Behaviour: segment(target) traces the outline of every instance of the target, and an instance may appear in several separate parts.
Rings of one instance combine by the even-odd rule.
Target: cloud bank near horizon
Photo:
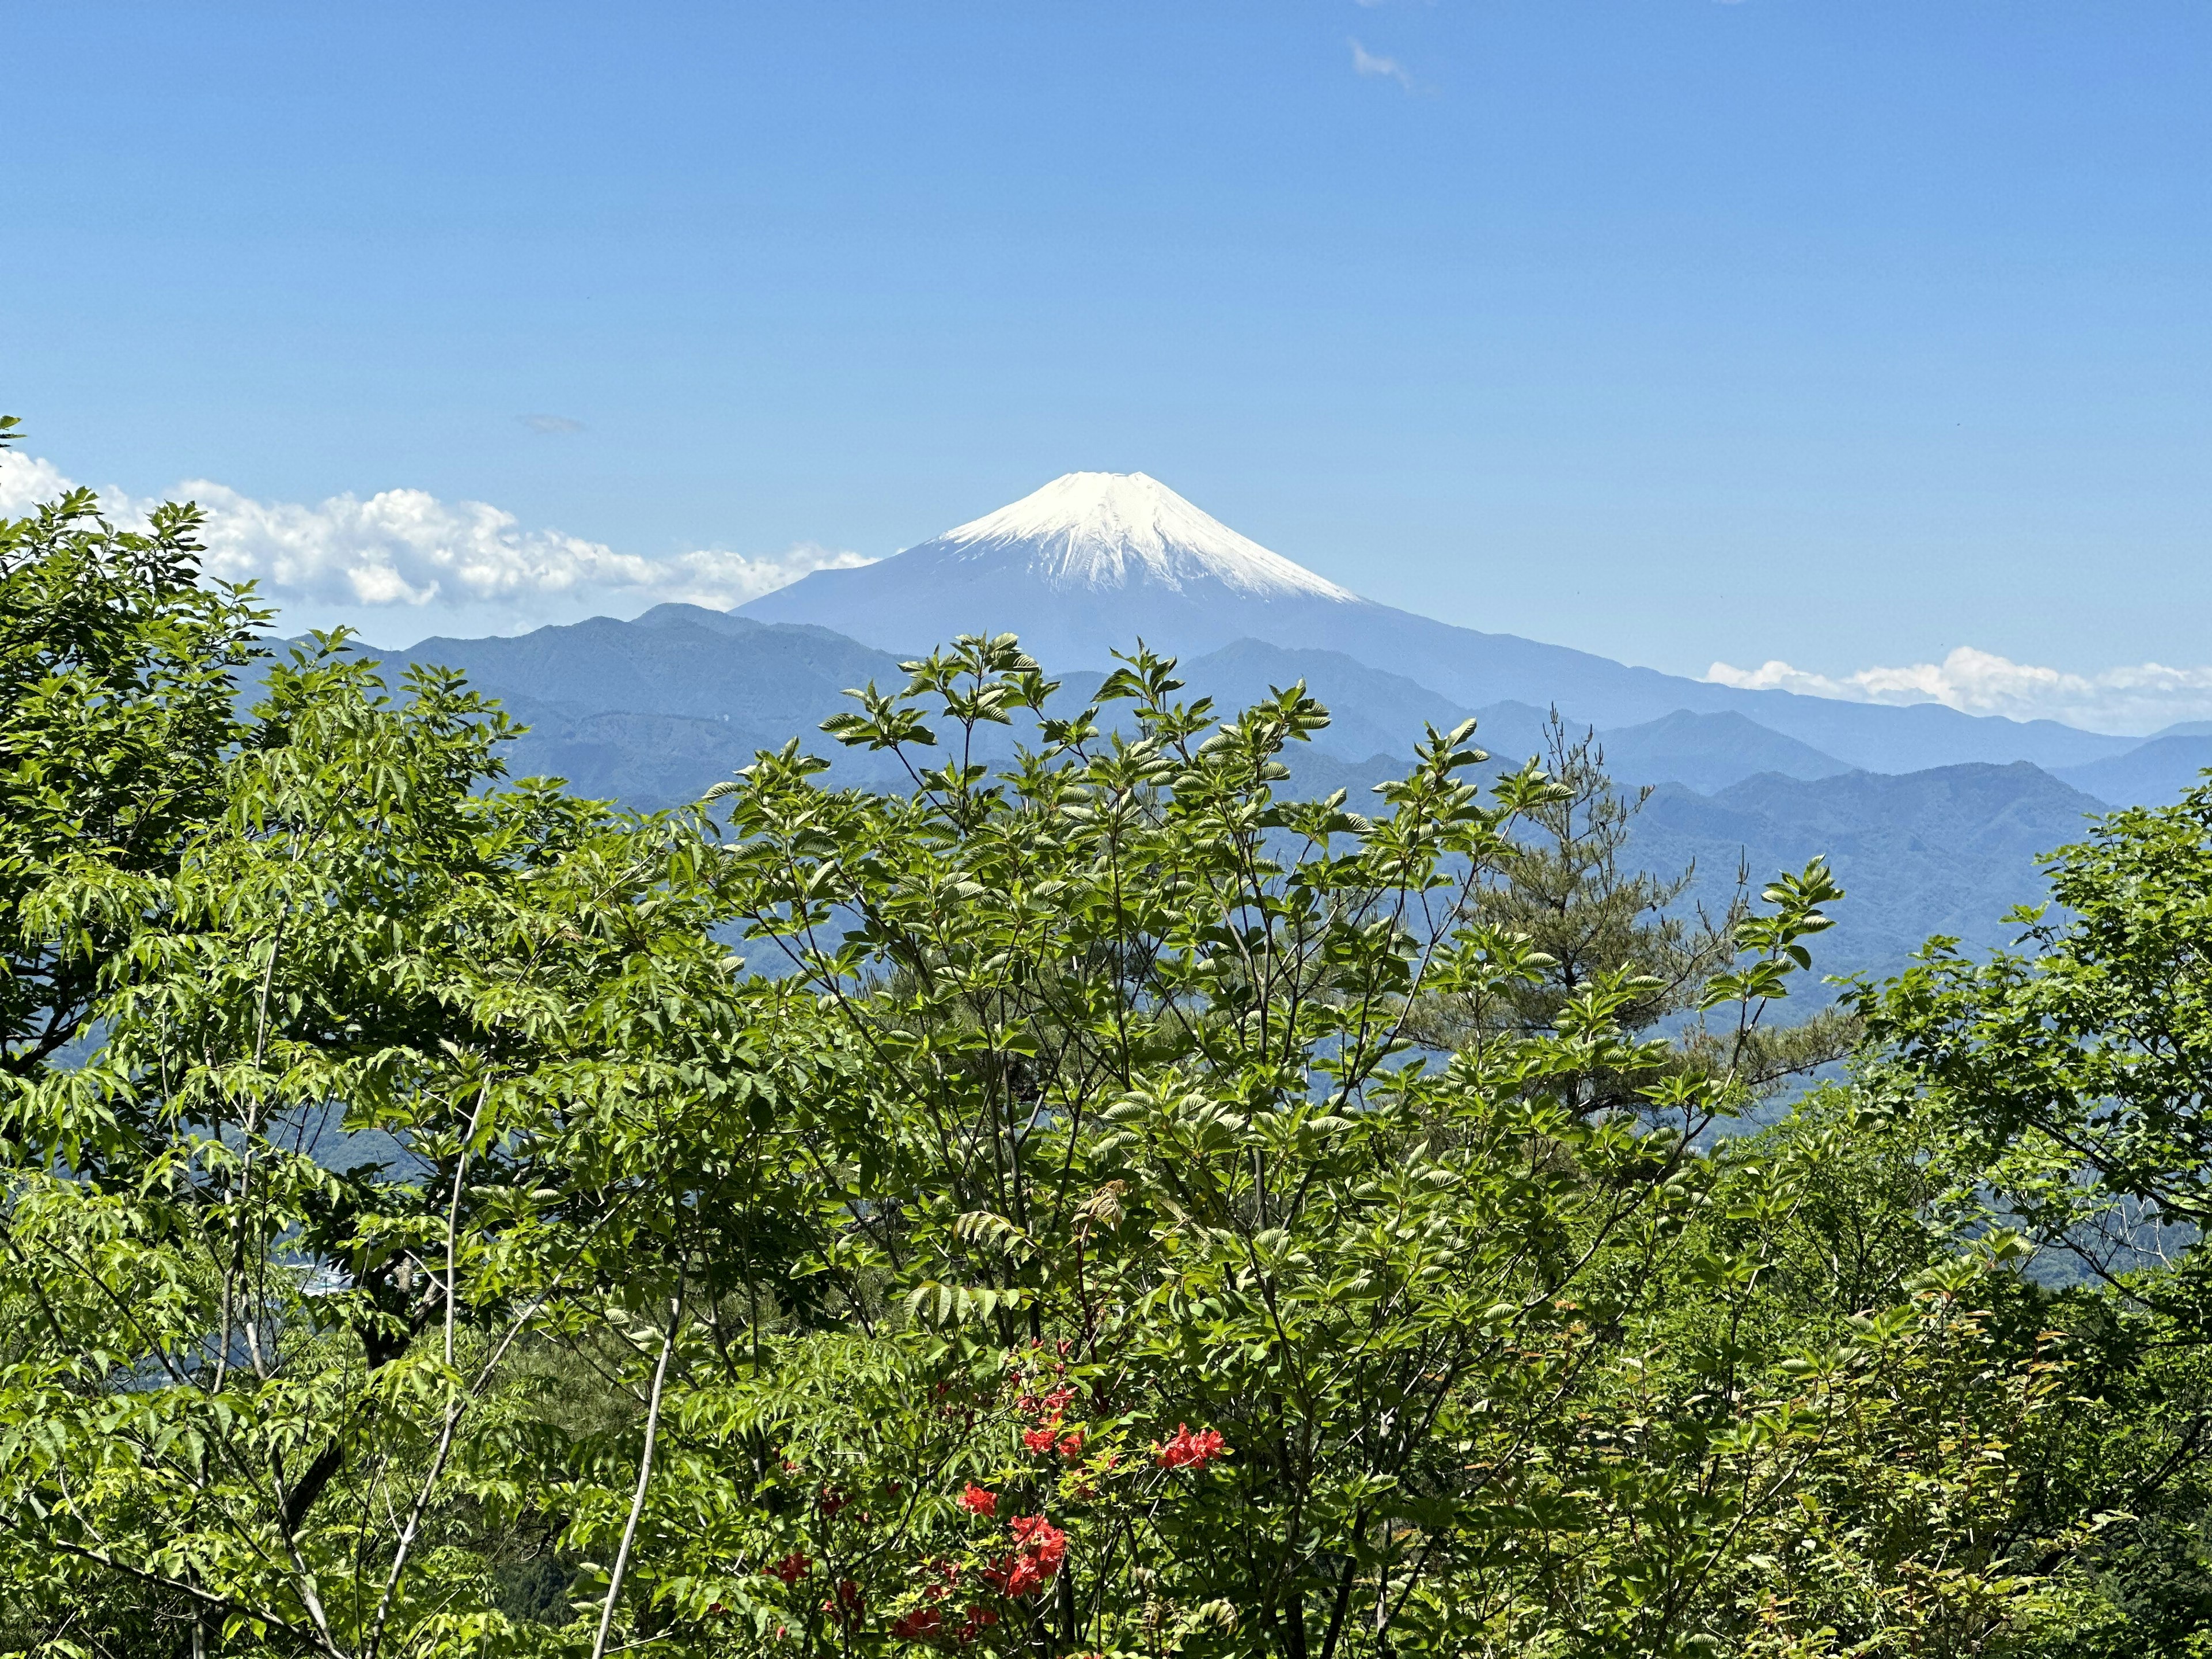
[[[380,645],[402,646],[437,632],[511,633],[596,614],[632,615],[665,601],[729,609],[822,569],[858,568],[873,559],[806,541],[764,556],[706,548],[658,557],[630,553],[550,528],[525,529],[514,514],[480,501],[444,501],[420,489],[392,489],[362,498],[346,493],[314,505],[259,501],[211,480],[190,480],[163,498],[197,501],[206,512],[204,569],[219,580],[254,583],[288,629],[348,623]],[[2089,729],[2141,735],[2180,721],[2212,719],[2212,666],[2179,667],[2148,661],[2084,673],[2017,662],[1995,653],[1962,646],[1940,660],[1825,675],[1776,658],[1751,669],[1715,660],[1704,678],[1717,684],[1885,704],[1939,702],[1970,714],[2053,720]],[[60,468],[41,457],[0,452],[0,517],[18,516],[75,487]],[[141,525],[158,501],[102,489],[101,504],[118,524]]]
[[[2021,720],[2050,719],[2084,728],[2141,735],[2180,721],[2212,718],[2212,667],[2174,667],[2154,662],[2122,665],[2086,674],[2020,662],[1973,647],[1961,646],[1937,663],[1872,667],[1838,678],[1805,671],[1778,659],[1748,670],[1716,660],[1705,676],[1711,682],[1747,690],[1776,690],[1850,701],[1897,704],[1936,702],[1972,714],[1997,714]]]
[[[389,489],[363,499],[347,493],[313,505],[258,501],[212,480],[181,483],[166,499],[196,501],[205,512],[204,567],[209,576],[228,582],[254,581],[288,628],[349,623],[383,645],[412,642],[379,635],[386,625],[434,632],[459,626],[503,633],[608,611],[630,615],[664,601],[729,609],[819,569],[854,568],[873,561],[857,553],[804,542],[769,556],[702,548],[659,558],[627,552],[552,529],[526,529],[514,514],[480,501],[445,501],[421,489]],[[17,516],[74,487],[60,469],[41,457],[0,454],[0,516]],[[141,525],[158,501],[105,489],[100,499],[113,522]]]

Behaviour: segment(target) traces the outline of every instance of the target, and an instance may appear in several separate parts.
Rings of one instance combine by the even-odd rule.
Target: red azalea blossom
[[[825,1518],[833,1516],[843,1508],[848,1501],[846,1496],[835,1487],[826,1486],[822,1488],[818,1501],[820,1510]]]
[[[899,1638],[910,1640],[925,1638],[937,1634],[943,1626],[943,1616],[935,1607],[922,1607],[909,1613],[894,1620],[890,1626],[890,1634]]]
[[[982,1631],[999,1622],[997,1613],[988,1608],[972,1605],[967,1611],[966,1618],[956,1633],[957,1640],[964,1644],[973,1643]]]
[[[1025,1450],[1034,1453],[1049,1453],[1054,1447],[1055,1430],[1048,1426],[1024,1431],[1022,1440]]]
[[[1034,1548],[1055,1570],[1064,1559],[1066,1547],[1066,1534],[1042,1516],[1017,1516],[1010,1522],[1010,1529],[1018,1545]]]
[[[804,1553],[793,1552],[769,1568],[769,1572],[788,1586],[810,1571],[811,1562]]]
[[[1060,1440],[1057,1448],[1060,1455],[1069,1460],[1080,1456],[1084,1443],[1084,1437],[1080,1430],[1070,1431]]]
[[[1044,1395],[1038,1402],[1038,1410],[1056,1418],[1061,1414],[1074,1397],[1074,1390],[1071,1386],[1062,1385]]]
[[[1018,1550],[987,1571],[986,1577],[1008,1597],[1021,1597],[1040,1589],[1055,1576],[1065,1559],[1067,1544],[1066,1534],[1042,1516],[1017,1516],[1011,1522],[1011,1531]]]
[[[971,1483],[967,1484],[958,1501],[960,1507],[976,1516],[987,1518],[994,1517],[998,1498],[997,1494]]]
[[[834,1601],[825,1600],[822,1604],[822,1610],[831,1615],[833,1621],[842,1626],[855,1621],[863,1611],[864,1599],[857,1583],[849,1578],[839,1582]]]
[[[1186,1467],[1202,1470],[1211,1460],[1224,1454],[1226,1449],[1220,1434],[1212,1429],[1194,1435],[1185,1425],[1179,1425],[1177,1432],[1158,1450],[1156,1460],[1160,1467],[1170,1469]]]

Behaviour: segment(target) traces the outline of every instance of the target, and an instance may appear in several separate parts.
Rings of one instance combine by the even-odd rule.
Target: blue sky
[[[666,592],[738,591],[838,556],[880,556],[1019,495],[1065,470],[1143,469],[1238,529],[1376,599],[1681,672],[1775,660],[1851,693],[1963,649],[1988,654],[2005,696],[2105,723],[2212,707],[2212,4],[1747,0],[1528,3],[70,5],[0,9],[9,153],[0,161],[0,407],[27,417],[26,456],[0,471],[0,498],[67,477],[142,497],[191,483],[227,507],[234,569],[258,571],[298,621],[360,623],[372,639],[635,610]],[[334,574],[346,548],[441,538],[447,574],[401,563],[384,589]],[[2130,665],[2186,671],[2122,716],[2096,696]],[[487,599],[453,575],[473,549],[512,565]],[[1927,681],[1969,707],[1981,659]]]

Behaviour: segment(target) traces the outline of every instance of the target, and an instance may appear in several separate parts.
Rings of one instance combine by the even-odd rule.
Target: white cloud
[[[1352,63],[1356,75],[1364,77],[1385,78],[1395,81],[1406,92],[1415,90],[1415,83],[1410,72],[1395,58],[1369,52],[1358,40],[1351,38]]]
[[[73,486],[58,468],[42,459],[0,451],[0,516],[22,517],[39,503],[53,500]]]
[[[568,417],[551,414],[538,413],[523,415],[518,417],[521,423],[533,432],[547,434],[564,434],[580,433],[585,429],[582,422]]]
[[[1898,704],[1935,702],[1975,714],[2002,714],[2021,720],[2048,718],[2088,728],[2125,732],[2145,732],[2177,721],[2212,717],[2212,667],[2172,667],[2154,662],[2118,666],[2086,674],[2017,662],[1991,653],[1962,646],[1939,662],[1866,669],[1838,678],[1811,672],[1778,659],[1748,670],[1716,661],[1705,676],[1709,681],[1745,689],[1784,690],[1846,700]]]
[[[804,543],[768,556],[708,548],[653,558],[550,529],[524,529],[514,514],[483,502],[443,501],[419,489],[394,489],[362,499],[348,493],[313,505],[258,501],[212,480],[192,480],[179,485],[169,499],[196,501],[205,512],[204,568],[210,576],[228,581],[254,580],[263,596],[281,606],[287,627],[349,622],[376,636],[391,629],[385,618],[405,615],[413,624],[466,624],[503,630],[610,611],[631,612],[669,600],[727,609],[821,569],[853,568],[872,562],[856,553]],[[0,456],[0,511],[18,514],[71,486],[58,469],[40,459]],[[141,523],[155,502],[102,490],[105,508],[118,523]]]

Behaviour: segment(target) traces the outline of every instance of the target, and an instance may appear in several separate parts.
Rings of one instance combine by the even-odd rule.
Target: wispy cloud
[[[656,602],[681,601],[723,609],[747,601],[817,569],[853,568],[872,562],[860,554],[805,542],[769,556],[703,548],[659,557],[619,551],[609,545],[549,528],[525,529],[513,514],[477,501],[446,501],[419,489],[393,489],[362,498],[348,493],[313,505],[258,501],[213,480],[191,480],[178,486],[169,498],[194,500],[206,511],[204,569],[210,577],[233,582],[251,580],[284,611],[288,626],[345,621],[367,629],[383,644],[400,617],[410,626],[463,625],[505,630],[607,611],[634,612]],[[15,516],[72,486],[58,468],[39,458],[0,455],[0,514]],[[156,502],[106,489],[102,506],[118,523],[141,524]]]
[[[1353,70],[1358,76],[1393,80],[1409,94],[1415,89],[1415,82],[1409,70],[1394,58],[1369,52],[1358,39],[1349,39]]]
[[[578,434],[585,429],[582,422],[556,415],[538,413],[524,415],[518,417],[521,423],[533,432],[549,434]]]
[[[2212,667],[2173,667],[2154,662],[2118,666],[2086,674],[2014,661],[1995,653],[1962,646],[1937,663],[1869,668],[1838,677],[1802,671],[1779,659],[1749,670],[1716,661],[1705,677],[1711,682],[1747,689],[1778,690],[1852,701],[1899,704],[1934,702],[1976,714],[1999,714],[2018,719],[2049,718],[2094,729],[2143,733],[2180,720],[2212,717]]]

